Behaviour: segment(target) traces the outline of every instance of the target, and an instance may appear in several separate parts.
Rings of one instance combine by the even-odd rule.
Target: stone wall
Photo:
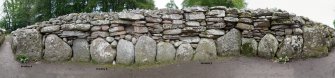
[[[32,61],[44,60],[53,62],[58,61],[79,61],[86,62],[90,61],[98,63],[111,63],[114,61],[119,64],[147,63],[173,61],[189,61],[194,60],[199,61],[216,59],[219,56],[244,55],[249,55],[267,58],[283,57],[296,58],[318,57],[327,55],[334,42],[334,29],[319,23],[314,22],[304,17],[295,15],[282,10],[275,9],[240,10],[232,8],[227,8],[220,5],[215,7],[191,7],[180,10],[176,9],[144,10],[126,10],[122,12],[100,13],[74,13],[58,17],[23,28],[12,32],[13,38],[13,49],[17,55],[25,55],[30,57]]]

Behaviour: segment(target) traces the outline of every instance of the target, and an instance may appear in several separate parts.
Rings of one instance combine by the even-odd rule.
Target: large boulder
[[[303,33],[304,31],[303,36],[304,40],[303,49],[303,56],[301,57],[319,57],[323,56],[328,55],[328,51],[327,42],[326,34],[322,27],[320,26],[304,26],[303,29]]]
[[[54,34],[50,34],[52,35],[48,35],[45,40],[45,45],[44,54],[43,58],[48,61],[54,62],[57,61],[66,61],[70,59],[72,55],[72,50],[70,46],[60,38],[56,35]]]
[[[156,53],[156,41],[151,38],[148,36],[140,36],[135,46],[135,63],[141,64],[148,63],[153,63],[155,61]]]
[[[277,57],[286,57],[286,56],[290,58],[292,58],[296,57],[301,54],[303,46],[303,40],[302,36],[287,36],[284,40],[280,45],[277,54],[276,52]]]
[[[35,29],[19,29],[13,32],[12,31],[13,39],[13,45],[12,47],[15,54],[16,55],[24,55],[28,57],[29,57],[30,60],[36,60],[36,61],[41,59],[42,57],[43,51],[42,35]]]
[[[121,39],[118,44],[117,47],[117,51],[116,62],[119,64],[130,64],[134,63],[135,56],[134,47],[133,43],[129,41],[122,39]]]
[[[89,44],[86,39],[77,39],[73,41],[73,45],[72,48],[73,52],[73,56],[72,61],[85,62],[91,61],[90,60],[90,55]]]
[[[266,58],[272,58],[274,57],[276,52],[277,52],[279,42],[278,44],[278,42],[276,38],[271,34],[266,34],[261,40],[259,43],[258,48],[258,56]]]
[[[242,54],[249,56],[252,56],[257,55],[258,42],[253,38],[242,38],[241,55]]]
[[[217,54],[215,43],[215,41],[211,39],[207,39],[203,38],[204,39],[201,39],[195,51],[195,53],[193,59],[194,60],[200,61],[204,61],[214,59],[216,58]]]
[[[176,60],[179,61],[190,61],[192,58],[195,52],[192,47],[189,43],[185,43],[183,44],[182,44],[178,47],[176,55]]]
[[[239,30],[235,29],[231,29],[227,34],[223,36],[218,38],[216,42],[218,54],[220,56],[234,55],[238,55],[240,54],[241,42],[241,32]]]
[[[101,38],[98,38],[94,40],[91,43],[90,47],[90,51],[91,57],[93,62],[100,63],[112,63],[114,60],[116,56],[116,50],[113,48],[111,46],[108,42]]]
[[[159,62],[166,62],[173,61],[175,57],[176,53],[176,50],[172,44],[167,42],[159,42],[157,45],[157,53],[156,60]]]

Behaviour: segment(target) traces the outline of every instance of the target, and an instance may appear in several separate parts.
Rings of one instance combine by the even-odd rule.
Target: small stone
[[[298,35],[299,35],[303,34],[303,30],[300,28],[294,28],[293,30],[293,34]]]
[[[91,29],[91,31],[100,31],[101,30],[101,26],[93,26]]]
[[[111,43],[111,47],[115,48],[116,47],[117,47],[118,42],[115,40]]]
[[[198,43],[200,41],[200,37],[181,37],[180,40],[184,42],[191,43]]]
[[[114,37],[106,37],[106,41],[110,43],[114,41],[115,40]]]
[[[132,41],[133,44],[136,44],[137,40],[137,38],[133,37],[131,41]]]
[[[197,12],[193,13],[185,13],[185,16],[186,20],[204,20],[205,18],[205,16],[203,12]]]
[[[119,26],[115,27],[111,27],[109,30],[109,32],[117,32],[125,30],[126,29],[122,26]]]
[[[164,29],[163,34],[165,34],[171,35],[178,34],[182,33],[182,30],[180,29],[173,29],[169,30],[165,30]]]
[[[80,31],[63,31],[60,35],[60,37],[76,37],[81,38],[85,38],[90,34]]]
[[[106,37],[110,35],[109,34],[108,32],[98,31],[94,31],[96,32],[92,32],[91,35],[92,38],[102,37]]]
[[[118,15],[120,19],[131,20],[138,20],[146,18],[141,14],[132,13],[128,12],[119,12]]]
[[[212,10],[208,12],[207,12],[206,16],[207,15],[218,17],[225,17],[225,11],[223,10]]]
[[[104,31],[108,31],[110,27],[105,25],[103,26],[101,26],[101,30]]]
[[[211,29],[207,30],[204,32],[208,35],[216,35],[221,36],[219,35],[224,35],[225,33],[223,30]]]
[[[89,22],[93,25],[98,26],[102,25],[106,25],[110,24],[110,21],[108,20],[98,20],[94,21]]]
[[[121,31],[117,32],[114,32],[110,33],[110,36],[115,36],[127,34],[127,32],[125,31]]]
[[[60,30],[60,26],[58,25],[54,25],[56,26],[50,26],[44,27],[41,29],[41,33],[48,33],[55,32]]]
[[[285,35],[290,35],[294,32],[293,31],[292,29],[285,29]]]
[[[186,24],[188,26],[200,26],[200,23],[195,21],[187,21]]]
[[[178,20],[183,18],[183,16],[179,14],[165,14],[167,15],[163,15],[162,18],[162,19],[171,20]]]
[[[254,22],[254,26],[257,27],[270,27],[270,22],[268,21],[264,21],[266,22]]]
[[[132,40],[132,36],[130,35],[126,35],[125,38],[125,40],[130,40],[128,41]]]
[[[135,25],[134,30],[134,32],[137,33],[147,33],[149,31],[147,27],[136,27]]]
[[[236,26],[236,28],[244,30],[253,30],[254,28],[254,26],[252,25],[247,24],[243,23],[238,23]]]
[[[238,18],[232,17],[225,17],[224,20],[230,22],[238,22],[240,20]]]
[[[174,20],[173,19],[172,24],[183,24],[185,22],[182,20]]]
[[[248,18],[241,18],[240,17],[239,22],[243,23],[247,23],[250,24],[254,21],[252,19]]]

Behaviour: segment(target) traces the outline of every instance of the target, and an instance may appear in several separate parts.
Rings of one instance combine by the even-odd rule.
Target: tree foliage
[[[134,9],[138,8],[145,9],[153,9],[155,8],[154,4],[154,0],[5,0],[4,5],[4,9],[5,17],[3,17],[0,21],[0,27],[5,28],[10,31],[19,28],[32,24],[36,22],[44,21],[55,17],[71,13],[90,12],[106,12],[117,11],[121,11],[124,9]]]
[[[178,9],[178,7],[174,1],[175,0],[170,0],[170,2],[166,4],[166,8],[177,9]]]
[[[210,7],[215,6],[221,6],[232,7],[239,8],[240,9],[245,7],[246,5],[245,1],[243,0],[184,0],[183,5],[184,7],[197,6],[206,6]]]

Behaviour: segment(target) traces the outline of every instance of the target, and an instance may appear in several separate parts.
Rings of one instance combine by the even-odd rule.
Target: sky
[[[335,0],[245,0],[247,3],[248,4],[246,8],[252,9],[263,8],[276,8],[288,11],[288,12],[293,13],[299,16],[304,16],[310,18],[310,19],[315,21],[320,22],[327,25],[331,27],[333,27],[333,21],[335,18]],[[170,0],[155,0],[155,3],[156,7],[161,8],[165,8],[166,3],[170,2],[168,1]],[[180,7],[183,0],[175,0],[176,4]]]
[[[323,23],[331,27],[333,27],[333,21],[335,18],[335,0],[244,0],[248,3],[247,8],[253,9],[262,8],[276,8],[285,10],[291,13],[294,13],[299,16],[304,16],[309,18],[312,20]],[[156,7],[161,8],[165,8],[166,3],[167,3],[171,0],[155,0],[155,3]],[[0,0],[0,19],[3,15],[3,13],[1,13],[3,9],[3,4],[4,0]],[[181,5],[181,3],[184,1],[182,0],[175,0],[176,3],[179,8],[183,7]]]

